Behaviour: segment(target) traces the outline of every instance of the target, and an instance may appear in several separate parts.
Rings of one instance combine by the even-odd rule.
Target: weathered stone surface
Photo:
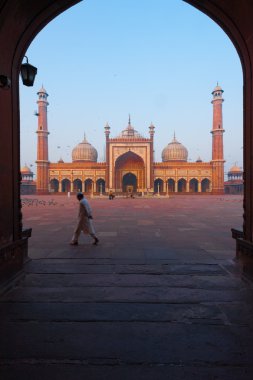
[[[193,364],[228,366],[233,363],[234,366],[245,365],[250,366],[252,362],[252,356],[253,342],[247,334],[247,329],[243,327],[232,328],[232,326],[183,324],[179,323],[155,322],[106,322],[88,322],[84,323],[76,322],[41,322],[39,324],[35,321],[27,323],[18,322],[5,324],[4,329],[0,327],[1,338],[0,347],[0,359],[38,359],[51,360],[56,359],[97,360],[101,359],[106,362],[112,360],[116,362],[134,363],[175,364],[185,363],[187,365],[195,365]],[[244,348],[241,346],[244,341]]]
[[[54,361],[54,363],[48,362],[25,361],[24,363],[10,362],[9,366],[5,366],[1,367],[1,374],[5,380],[28,379],[44,380],[48,379],[61,380],[85,380],[107,380],[116,379],[127,380],[131,379],[146,380],[152,380],[156,379],[163,380],[171,379],[176,380],[202,379],[207,380],[252,380],[252,367],[240,367],[232,366],[228,368],[225,366],[206,366],[198,365],[188,366],[181,363],[172,365],[158,364],[160,365],[148,364],[135,364],[119,363],[112,360],[109,365],[101,364],[101,360],[99,360],[99,366],[95,360],[89,364],[85,361]]]
[[[100,236],[99,246],[92,246],[92,239],[83,235],[77,248],[69,246],[76,215],[76,201],[59,196],[56,206],[24,209],[24,221],[34,229],[30,244],[30,256],[32,260],[26,264],[26,276],[9,292],[2,297],[0,304],[0,378],[5,380],[28,379],[44,380],[115,379],[232,380],[251,380],[253,376],[252,354],[253,350],[253,287],[240,276],[240,268],[234,260],[234,243],[230,236],[229,226],[238,226],[241,222],[241,197],[232,197],[236,202],[227,202],[225,197],[176,197],[168,199],[137,199],[133,200],[117,199],[109,203],[107,199],[90,200],[94,211],[94,222]]]

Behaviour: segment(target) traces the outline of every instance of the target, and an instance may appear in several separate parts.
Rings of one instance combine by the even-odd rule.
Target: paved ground
[[[69,246],[77,211],[74,197],[34,197],[23,206],[24,225],[33,227],[33,235],[30,241],[30,261],[25,268],[26,275],[18,285],[2,297],[0,305],[0,379],[71,380],[102,380],[106,379],[133,380],[165,379],[178,380],[253,380],[253,286],[240,276],[240,269],[234,260],[235,244],[231,238],[230,227],[240,228],[242,224],[242,198],[237,196],[179,196],[166,199],[91,199],[95,224],[100,240],[99,246],[91,246],[92,240],[85,236],[80,239],[80,245],[76,247]]]

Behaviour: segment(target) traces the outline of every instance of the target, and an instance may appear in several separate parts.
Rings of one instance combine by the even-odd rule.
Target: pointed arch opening
[[[198,180],[196,178],[192,178],[189,182],[189,192],[193,193],[197,193],[198,191]]]
[[[211,183],[212,182],[208,179],[206,178],[202,180],[201,183],[201,192],[205,193],[206,192],[210,192],[211,188],[210,189]]]
[[[156,180],[155,178],[154,185],[154,193],[162,193],[164,190],[164,182],[161,178],[157,178]]]
[[[69,179],[63,179],[61,183],[62,185],[62,192],[70,192],[71,187],[71,183]]]
[[[175,192],[175,180],[171,178],[169,180],[168,178],[167,184],[168,188],[168,192]]]
[[[84,183],[84,192],[88,194],[93,192],[93,182],[91,178],[89,178],[85,180]]]
[[[123,175],[122,182],[122,189],[124,193],[133,193],[137,191],[137,179],[136,175],[130,172]]]
[[[50,182],[50,190],[55,193],[59,192],[59,180],[55,178],[53,179],[51,179]]]
[[[73,188],[74,192],[81,192],[83,191],[82,187],[82,183],[81,179],[75,179],[73,182]]]
[[[120,191],[127,192],[126,188],[127,184],[126,182],[128,177],[129,182],[128,186],[132,186],[134,192],[138,191],[142,191],[145,187],[145,168],[143,159],[138,155],[132,151],[128,151],[116,159],[115,164],[115,185],[116,191]]]
[[[182,179],[179,179],[178,184],[178,191],[179,193],[184,192],[186,192],[186,186],[187,182],[184,178],[180,178]]]
[[[99,193],[104,193],[105,191],[105,180],[101,178],[97,180],[96,183],[96,192]]]

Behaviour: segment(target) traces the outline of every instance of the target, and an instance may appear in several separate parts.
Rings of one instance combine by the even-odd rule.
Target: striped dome
[[[75,162],[80,161],[97,162],[97,156],[98,158],[97,150],[87,141],[85,136],[84,135],[84,140],[75,147],[72,151],[72,161]]]
[[[165,162],[172,161],[176,161],[187,162],[188,155],[188,151],[187,150],[181,143],[176,140],[175,135],[174,137],[171,143],[170,143],[163,149],[162,154],[162,161]]]

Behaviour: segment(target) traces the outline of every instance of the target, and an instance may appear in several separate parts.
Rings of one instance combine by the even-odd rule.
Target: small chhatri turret
[[[136,130],[135,130],[131,123],[130,115],[129,113],[129,118],[127,127],[122,131],[118,137],[119,138],[123,138],[132,139],[130,138],[139,139],[137,138],[141,139],[144,137]]]

